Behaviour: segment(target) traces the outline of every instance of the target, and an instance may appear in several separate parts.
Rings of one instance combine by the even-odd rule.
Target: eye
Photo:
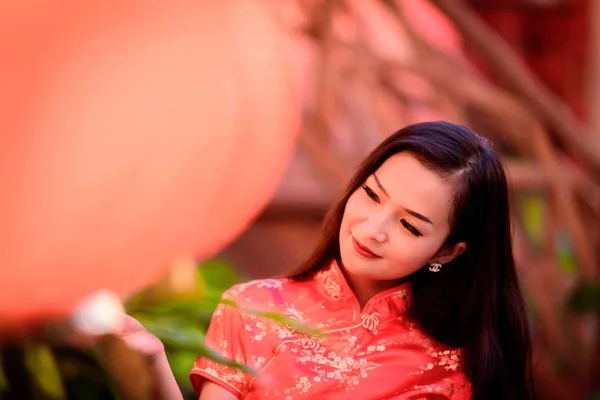
[[[378,203],[380,202],[379,196],[368,186],[366,185],[361,186],[369,198]]]
[[[402,219],[401,222],[401,223],[404,227],[406,229],[415,236],[418,237],[422,236],[422,233],[416,229],[416,228],[406,221],[407,220]]]

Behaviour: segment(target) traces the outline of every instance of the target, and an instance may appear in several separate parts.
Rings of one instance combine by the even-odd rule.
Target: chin
[[[344,256],[343,251],[341,257],[343,265],[340,266],[349,274],[355,277],[370,281],[396,281],[410,275],[412,272],[404,274],[397,271],[394,275],[390,275],[390,265],[386,263],[384,259],[378,260],[365,260],[354,254]]]
[[[342,252],[342,266],[345,270],[353,275],[359,276],[371,279],[381,279],[378,273],[377,260],[366,260],[361,258],[355,254],[352,254],[344,256]]]

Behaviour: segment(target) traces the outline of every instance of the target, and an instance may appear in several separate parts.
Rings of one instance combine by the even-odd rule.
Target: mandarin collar
[[[328,299],[343,306],[345,305],[354,309],[354,315],[378,313],[391,317],[403,314],[408,310],[410,303],[411,283],[407,282],[379,293],[372,297],[366,304],[362,311],[361,310],[357,299],[350,287],[338,263],[334,260],[328,266],[316,273],[315,280],[321,294]]]

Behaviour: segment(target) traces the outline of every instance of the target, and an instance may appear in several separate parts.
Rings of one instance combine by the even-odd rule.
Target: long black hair
[[[405,151],[410,152],[426,167],[453,181],[455,194],[450,215],[451,230],[446,241],[447,246],[464,241],[468,246],[465,252],[444,266],[440,272],[433,274],[423,267],[409,277],[412,283],[412,298],[409,316],[419,323],[425,333],[444,345],[463,349],[464,369],[472,385],[474,399],[503,399],[517,400],[534,398],[531,367],[531,347],[530,330],[513,258],[507,181],[501,162],[486,140],[463,126],[444,122],[426,122],[408,126],[388,137],[367,157],[351,180],[343,196],[332,208],[325,219],[321,238],[314,251],[290,276],[295,279],[304,279],[328,265],[334,259],[340,261],[339,232],[347,200],[390,156]]]

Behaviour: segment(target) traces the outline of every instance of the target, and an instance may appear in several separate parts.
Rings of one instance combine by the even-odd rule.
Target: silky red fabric
[[[255,371],[256,376],[214,362],[205,358],[198,358],[191,371],[191,380],[198,394],[204,379],[217,383],[241,399],[252,400],[262,399],[311,400],[333,399],[374,400],[392,399],[399,400],[436,399],[466,400],[471,398],[471,386],[461,369],[461,351],[440,345],[422,333],[416,325],[404,315],[410,300],[410,285],[406,284],[379,294],[370,300],[361,312],[359,305],[335,262],[309,280],[301,282],[284,279],[259,280],[235,286],[224,294],[224,298],[236,302],[239,308],[222,304],[216,309],[206,336],[206,344],[225,357],[247,365]],[[304,326],[315,328],[319,332],[298,332],[290,327],[251,312],[257,310],[278,313]]]

